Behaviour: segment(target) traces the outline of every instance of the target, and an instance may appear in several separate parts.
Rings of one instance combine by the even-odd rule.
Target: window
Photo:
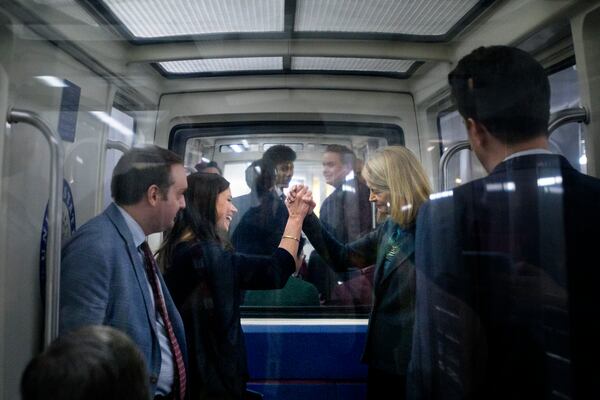
[[[104,192],[103,201],[104,207],[108,206],[112,201],[110,184],[112,177],[112,173],[118,161],[123,154],[123,150],[132,146],[134,141],[135,120],[132,116],[118,109],[113,107],[110,116],[104,113],[99,116],[105,123],[109,125],[104,172]]]
[[[317,205],[314,211],[317,216],[325,218],[321,208],[326,198],[331,195],[337,187],[351,192],[354,187],[359,161],[345,177],[349,183],[346,188],[344,182],[335,185],[327,183],[323,173],[323,155],[327,145],[334,144],[342,145],[352,149],[359,160],[367,160],[370,153],[392,141],[403,141],[403,133],[399,127],[380,124],[333,123],[329,125],[308,123],[274,122],[254,125],[246,124],[226,124],[218,126],[175,127],[171,134],[171,147],[185,154],[185,165],[190,171],[199,160],[216,162],[223,170],[223,175],[229,182],[235,205],[239,211],[231,223],[229,236],[236,249],[242,252],[257,253],[240,249],[240,241],[253,241],[256,237],[269,236],[278,228],[273,221],[257,225],[245,233],[243,227],[251,222],[251,218],[245,216],[259,213],[264,200],[245,200],[252,196],[251,190],[246,181],[246,169],[253,161],[261,159],[265,151],[276,145],[284,145],[295,151],[294,171],[288,186],[301,183],[310,187]],[[290,306],[283,294],[280,303],[276,294],[253,296],[252,306],[244,306],[245,316],[286,315],[332,315],[337,316],[366,315],[370,306],[371,276],[351,267],[348,273],[333,273],[323,260],[320,264],[309,241],[303,247],[306,260],[311,266],[304,276],[305,282],[315,286],[320,296],[317,302],[303,306]],[[353,240],[373,229],[372,207],[368,200],[368,188],[361,183],[362,202],[347,207],[356,208],[355,218],[336,226],[336,235],[345,230],[355,230],[350,225],[364,227],[364,232],[357,232]],[[268,244],[274,248],[264,252],[269,255],[279,243],[281,236],[273,235],[275,239]],[[269,299],[270,303],[256,304],[256,298]],[[268,193],[277,193],[278,183]],[[264,250],[267,246],[261,244],[257,249]],[[319,265],[319,270],[314,270],[313,265]],[[284,187],[282,192],[286,193],[288,189]]]
[[[587,169],[587,159],[585,151],[585,134],[584,125],[579,123],[569,123],[561,126],[551,133],[549,140],[552,151],[561,154],[567,158],[572,166],[585,174]],[[555,112],[566,109],[580,107],[580,97],[578,87],[578,80],[576,66],[572,65],[549,75],[551,91],[551,112]]]
[[[458,152],[449,162],[447,166],[447,175],[446,190],[450,189],[472,180],[485,176],[486,172],[472,151],[466,149]],[[463,119],[457,110],[441,112],[438,118],[438,126],[440,155],[457,143],[468,139]]]

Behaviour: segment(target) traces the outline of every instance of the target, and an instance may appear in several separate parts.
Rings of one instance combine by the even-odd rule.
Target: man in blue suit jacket
[[[114,169],[111,186],[114,202],[103,213],[89,221],[81,227],[63,249],[61,272],[60,329],[61,334],[86,325],[107,325],[112,326],[128,334],[138,346],[146,362],[150,377],[151,394],[176,399],[180,398],[178,371],[182,363],[175,356],[180,350],[185,360],[186,350],[183,323],[161,276],[157,276],[167,312],[179,349],[175,348],[169,338],[168,325],[163,319],[145,268],[144,254],[140,247],[145,241],[145,236],[168,229],[172,226],[177,212],[185,206],[184,193],[187,188],[186,174],[180,158],[170,151],[154,146],[134,149],[123,155]]]
[[[548,152],[549,84],[543,67],[524,51],[503,46],[476,49],[462,59],[449,77],[452,94],[465,123],[472,149],[490,175],[485,178],[468,183],[448,192],[435,194],[419,211],[416,236],[417,299],[413,347],[408,386],[410,396],[419,399],[509,399],[582,398],[593,391],[596,377],[587,366],[596,364],[600,353],[598,324],[587,322],[598,317],[596,297],[600,282],[596,247],[600,233],[600,180],[584,175],[573,168],[564,157]]]

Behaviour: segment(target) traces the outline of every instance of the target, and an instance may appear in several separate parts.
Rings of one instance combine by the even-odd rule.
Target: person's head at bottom
[[[42,353],[32,359],[24,371],[21,382],[21,390],[22,400],[89,400],[112,399],[149,400],[149,380],[144,360],[136,346],[127,335],[108,326],[88,326],[62,336],[57,339]]]

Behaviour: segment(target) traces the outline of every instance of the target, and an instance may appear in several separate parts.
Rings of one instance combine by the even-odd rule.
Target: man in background
[[[354,152],[344,145],[330,144],[326,148],[322,158],[323,174],[326,183],[334,187],[334,191],[323,201],[320,210],[320,220],[335,239],[342,243],[348,243],[357,239],[372,229],[371,207],[369,200],[369,190],[366,185],[358,180],[355,174],[356,158]],[[313,252],[310,257],[306,279],[317,287],[324,301],[337,301],[332,292],[338,283],[350,279],[353,273],[335,273],[321,258],[317,253]]]
[[[290,147],[283,145],[275,145],[266,150],[262,158],[269,161],[274,165],[276,173],[275,190],[279,199],[283,202],[285,199],[284,189],[288,188],[294,173],[294,162],[296,159],[296,154]]]
[[[212,161],[203,161],[195,165],[195,168],[197,172],[208,173],[212,173],[220,175],[222,175],[222,172],[217,163],[218,162]]]

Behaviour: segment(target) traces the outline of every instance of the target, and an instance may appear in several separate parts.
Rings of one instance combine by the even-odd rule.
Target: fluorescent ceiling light
[[[297,0],[297,6],[295,22],[295,30],[299,32],[353,32],[435,36],[447,34],[474,6],[478,4],[479,0],[384,0]]]
[[[250,2],[242,0],[152,0],[103,0],[105,4],[116,17],[132,34],[137,39],[212,34],[239,33],[282,32],[284,28],[284,0],[254,0]]]
[[[367,58],[353,58],[331,57],[292,57],[292,70],[320,70],[370,72],[395,73],[406,73],[415,62],[414,60],[383,59]]]
[[[234,152],[239,153],[243,152],[243,147],[238,144],[232,144],[228,146],[234,151]]]
[[[174,74],[214,73],[219,72],[263,71],[266,70],[283,70],[283,61],[282,57],[250,57],[248,58],[233,58],[211,59],[187,60],[178,61],[160,62],[159,64],[167,73]]]
[[[68,87],[68,86],[63,80],[63,79],[53,76],[36,76],[34,77],[48,86],[55,87]]]

